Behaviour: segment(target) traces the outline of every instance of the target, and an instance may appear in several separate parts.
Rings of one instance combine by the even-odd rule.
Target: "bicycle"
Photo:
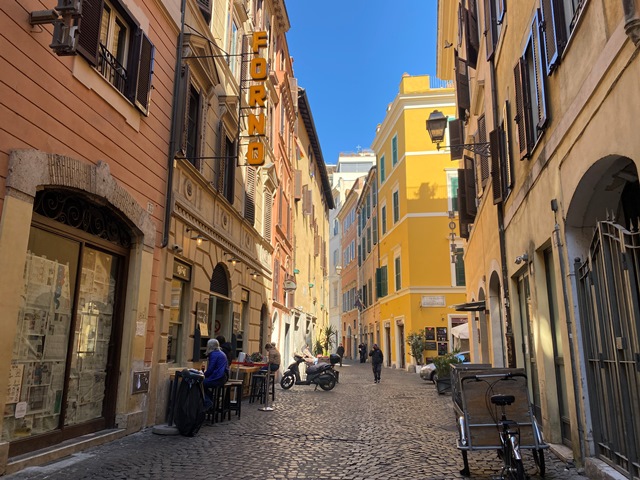
[[[526,476],[520,451],[520,431],[518,423],[507,418],[505,410],[506,406],[513,404],[515,400],[515,396],[498,394],[490,396],[490,402],[501,408],[501,416],[499,420],[495,418],[498,428],[500,437],[501,449],[497,454],[502,457],[503,465],[500,478],[511,480],[525,480]]]

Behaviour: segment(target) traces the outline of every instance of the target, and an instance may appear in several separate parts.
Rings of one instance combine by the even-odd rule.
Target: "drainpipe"
[[[179,95],[181,90],[182,74],[183,50],[185,20],[186,0],[181,0],[181,26],[178,40],[174,78],[173,99],[172,112],[170,130],[170,137],[168,157],[168,171],[165,210],[163,235],[160,247],[165,248],[168,244],[173,199],[172,194],[172,189],[176,144],[176,131],[178,119],[178,113]]]
[[[560,229],[557,219],[558,204],[556,199],[551,200],[551,208],[554,213],[555,224],[553,232],[554,242],[558,253],[562,283],[563,299],[568,337],[571,368],[574,396],[574,401],[576,410],[579,448],[580,458],[580,463],[584,463],[585,454],[584,449],[584,436],[583,425],[581,421],[582,417],[579,389],[579,378],[576,369],[576,357],[574,347],[574,340],[572,328],[571,313],[569,305],[568,291],[566,279],[566,272],[564,260],[564,253]]]
[[[625,31],[636,47],[640,47],[640,5],[637,0],[622,0],[623,8],[625,19]]]

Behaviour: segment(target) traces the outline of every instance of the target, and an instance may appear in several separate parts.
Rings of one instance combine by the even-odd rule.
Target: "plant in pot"
[[[463,362],[458,350],[454,350],[443,355],[436,357],[433,362],[436,368],[435,382],[438,393],[442,394],[451,390],[451,366],[454,364],[458,364]]]
[[[424,332],[411,332],[407,337],[407,343],[410,348],[410,352],[411,356],[415,358],[416,364],[416,372],[420,372],[420,367],[423,362],[423,353],[426,348],[426,338]]]

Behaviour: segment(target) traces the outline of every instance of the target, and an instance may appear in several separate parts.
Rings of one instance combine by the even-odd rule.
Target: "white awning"
[[[465,323],[452,328],[451,329],[451,335],[462,340],[467,339],[469,339],[469,324]]]

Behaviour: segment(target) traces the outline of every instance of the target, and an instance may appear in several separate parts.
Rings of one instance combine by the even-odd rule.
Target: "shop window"
[[[182,279],[173,277],[171,285],[171,300],[169,324],[167,342],[167,363],[180,363],[182,355],[183,321],[184,313],[188,311],[187,298],[187,291],[188,283]]]
[[[119,2],[84,0],[82,4],[82,12],[77,50],[82,55],[94,66],[99,73],[133,104],[144,113],[148,114],[153,66],[154,46],[125,8]]]

